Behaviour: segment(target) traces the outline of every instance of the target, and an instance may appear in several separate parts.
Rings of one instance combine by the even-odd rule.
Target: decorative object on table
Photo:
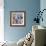
[[[25,38],[23,46],[31,46],[31,45],[33,41],[33,35],[29,32],[26,36],[26,38]]]
[[[26,24],[26,12],[24,11],[11,11],[10,14],[10,26],[16,26],[14,27],[25,26]]]
[[[2,45],[0,46],[7,46],[7,41],[4,41]]]
[[[5,43],[2,45],[0,46],[7,46],[7,44]]]
[[[32,32],[29,32],[26,36],[22,38],[17,42],[17,46],[31,46],[34,40],[34,36],[33,36]]]
[[[43,11],[39,11],[37,15],[34,19],[35,22],[36,20],[36,23],[40,23],[40,18],[43,23],[44,20],[42,16],[44,12],[46,9],[41,10]]]

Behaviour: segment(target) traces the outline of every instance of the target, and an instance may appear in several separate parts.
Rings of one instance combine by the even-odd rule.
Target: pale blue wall
[[[5,40],[10,41],[17,41],[21,38],[25,36],[29,31],[31,31],[34,17],[36,17],[36,14],[34,14],[38,11],[37,10],[39,11],[40,7],[40,0],[4,0],[4,7],[5,5],[4,10],[4,34],[5,38],[4,36]],[[10,11],[19,11],[17,10],[22,10],[26,11],[26,26],[24,27],[10,27]]]
[[[43,21],[44,22],[40,21],[40,25],[45,26],[46,28],[46,10],[44,11],[42,17],[43,15]],[[41,10],[46,9],[46,0],[41,0],[40,3],[40,10],[43,11]]]

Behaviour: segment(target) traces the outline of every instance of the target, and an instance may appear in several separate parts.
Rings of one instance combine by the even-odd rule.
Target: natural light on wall
[[[4,0],[0,0],[0,42],[3,42],[4,40]]]

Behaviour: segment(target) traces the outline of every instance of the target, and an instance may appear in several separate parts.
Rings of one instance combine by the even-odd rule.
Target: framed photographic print
[[[21,26],[25,26],[26,24],[26,15],[25,11],[10,11],[10,26],[16,26],[14,27],[18,26],[16,27]]]

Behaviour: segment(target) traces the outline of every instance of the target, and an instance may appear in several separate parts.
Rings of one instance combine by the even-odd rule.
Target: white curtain
[[[3,42],[4,40],[4,0],[0,0],[0,42]]]

